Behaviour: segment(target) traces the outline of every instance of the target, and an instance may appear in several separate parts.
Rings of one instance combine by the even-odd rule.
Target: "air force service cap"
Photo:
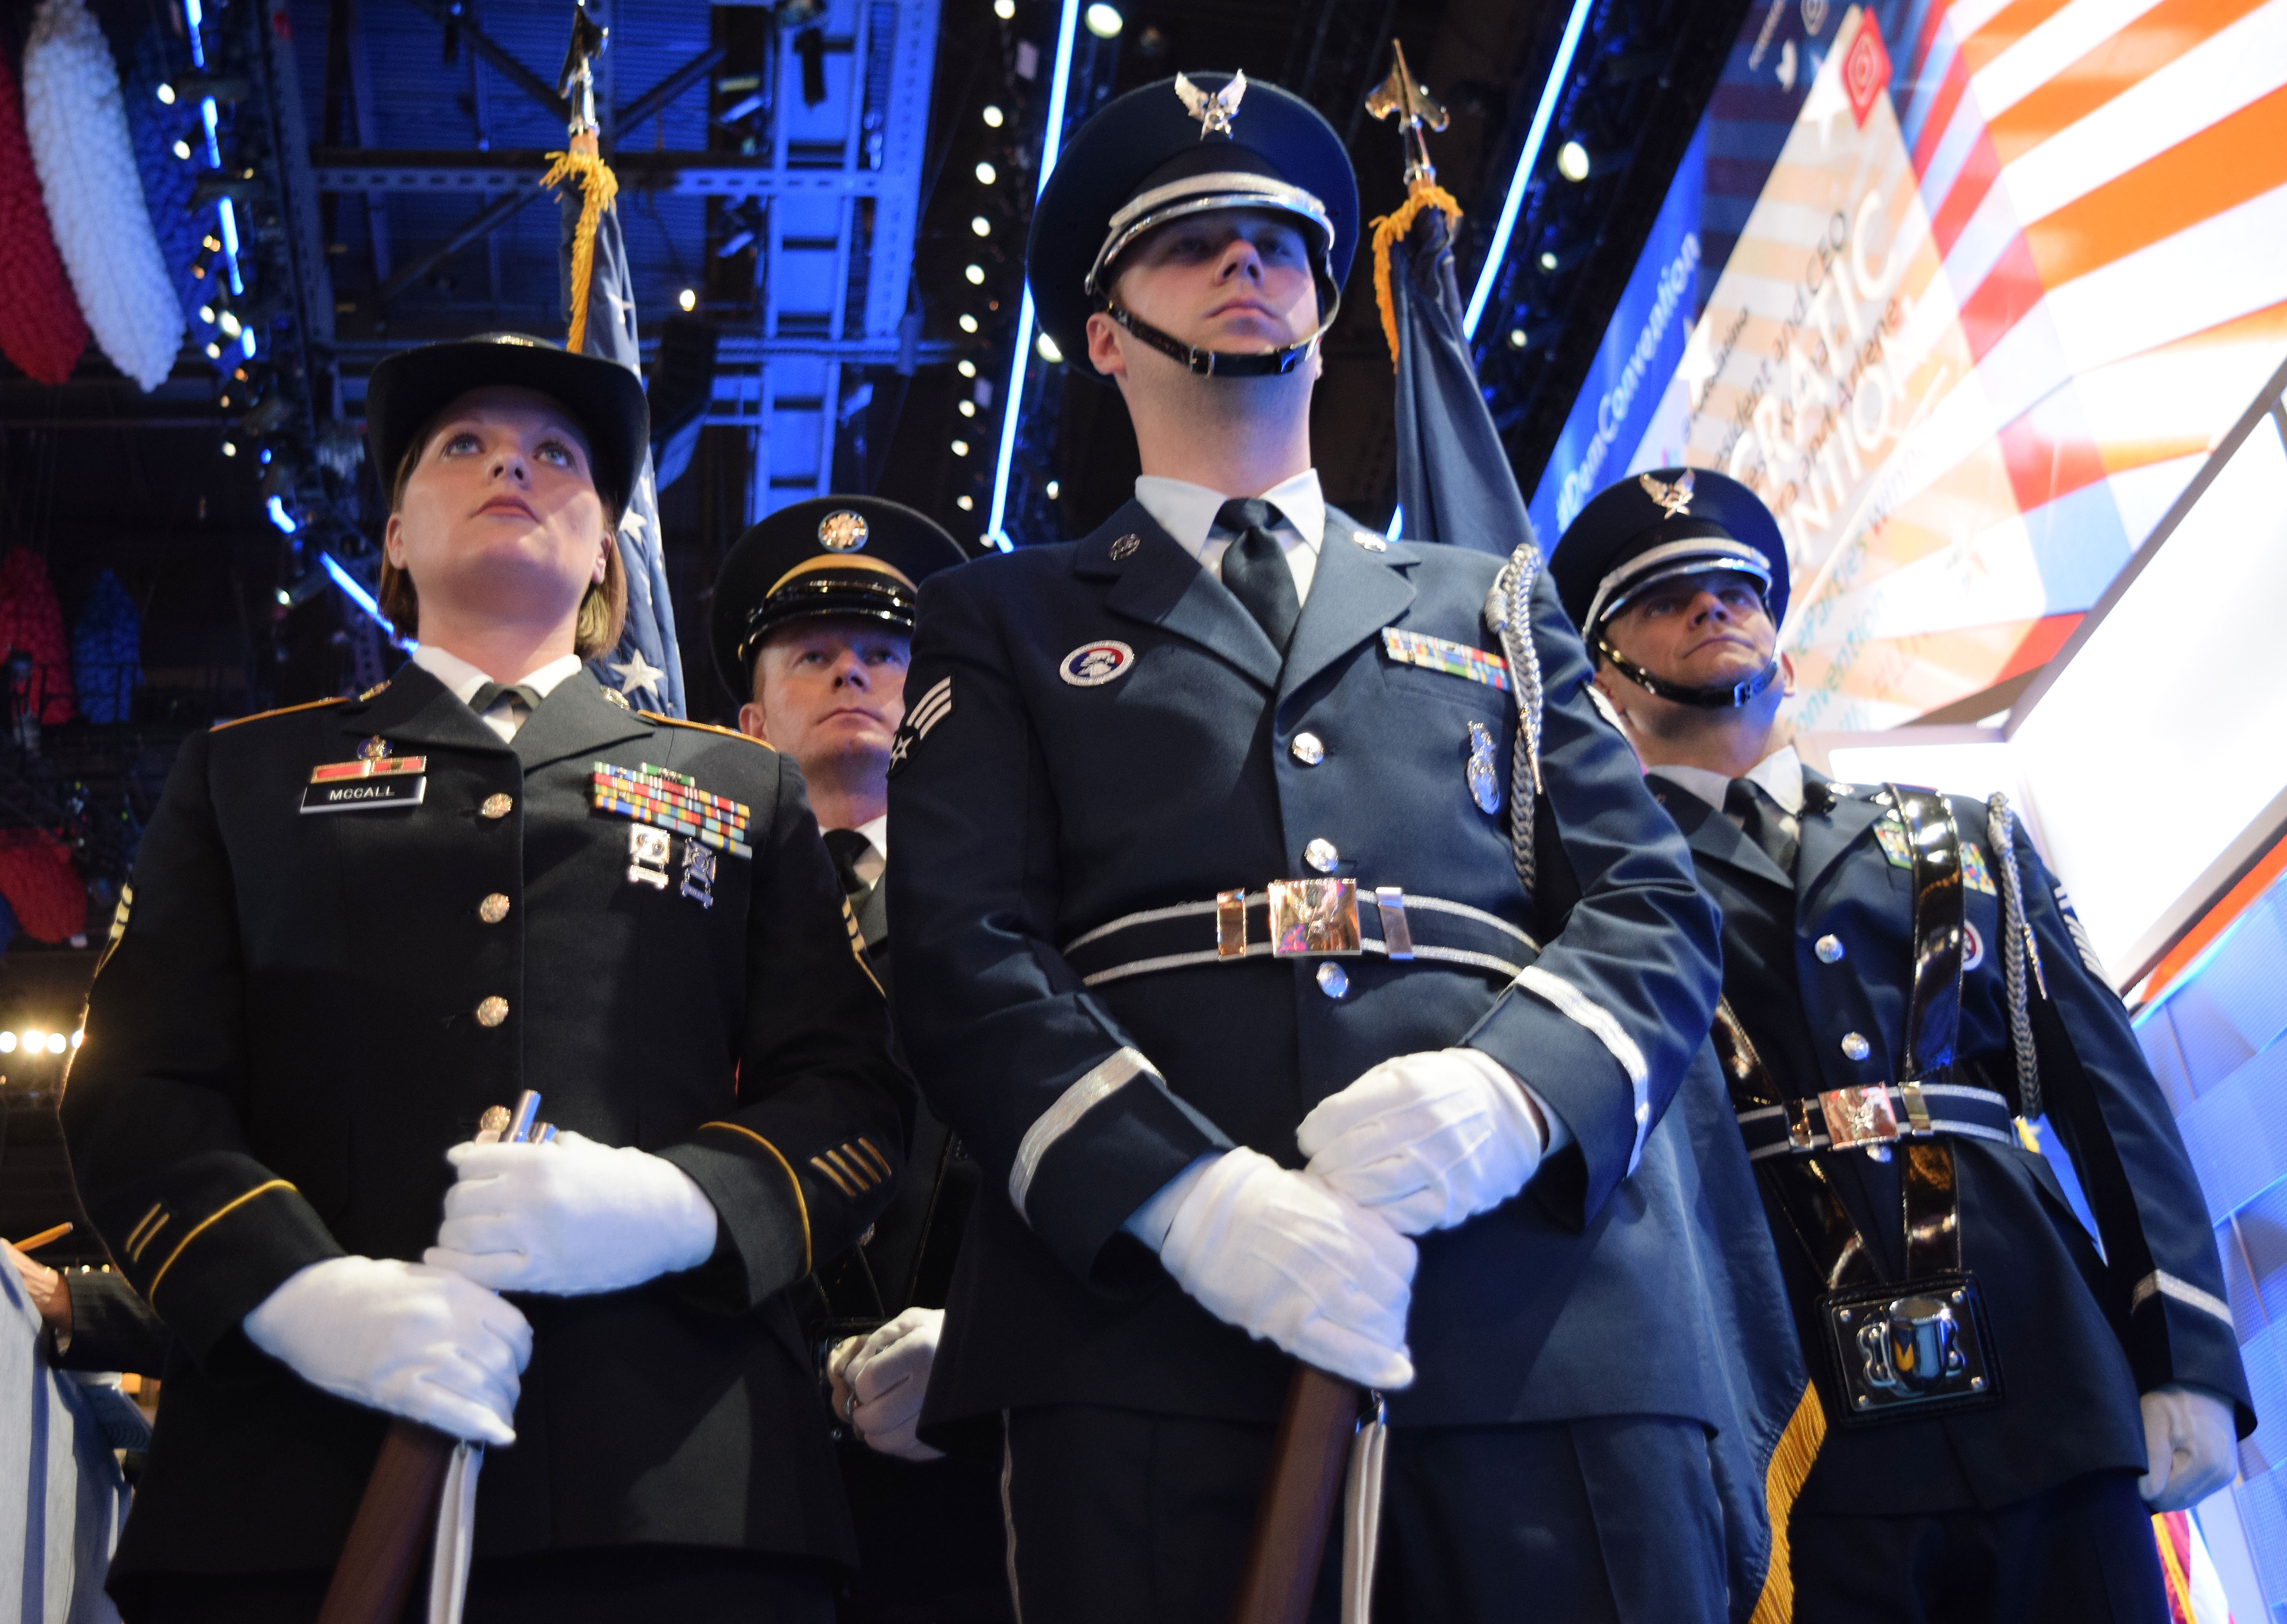
[[[649,441],[649,414],[643,381],[632,369],[599,358],[569,352],[550,341],[511,332],[495,332],[463,340],[426,344],[391,355],[376,367],[368,381],[366,405],[368,445],[384,490],[389,489],[414,439],[441,412],[468,392],[494,386],[527,389],[552,399],[579,428],[587,441],[593,483],[611,511],[622,514],[636,486]]]
[[[1784,544],[1773,515],[1748,487],[1737,481],[1705,469],[1666,468],[1628,477],[1606,488],[1591,500],[1562,536],[1549,566],[1562,604],[1593,650],[1606,624],[1652,585],[1679,575],[1713,570],[1736,571],[1755,581],[1774,624],[1784,622],[1790,583]]]
[[[751,698],[753,659],[765,635],[780,626],[804,619],[831,616],[875,620],[911,633],[919,583],[932,572],[963,562],[969,556],[947,532],[914,509],[879,498],[834,495],[794,504],[767,516],[743,533],[725,559],[714,589],[711,639],[718,673],[740,701]]]
[[[1359,238],[1357,181],[1340,138],[1316,108],[1281,88],[1235,74],[1176,75],[1126,94],[1107,105],[1075,134],[1051,173],[1035,210],[1027,248],[1027,275],[1043,328],[1085,376],[1088,317],[1107,308],[1125,327],[1199,371],[1238,375],[1289,370],[1332,321]],[[1111,304],[1120,256],[1156,226],[1197,212],[1240,208],[1267,209],[1291,216],[1309,245],[1319,288],[1320,328],[1304,343],[1263,355],[1231,358],[1192,351]]]

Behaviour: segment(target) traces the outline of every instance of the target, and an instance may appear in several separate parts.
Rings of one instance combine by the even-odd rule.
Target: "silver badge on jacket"
[[[1484,723],[1472,720],[1468,725],[1468,751],[1466,769],[1467,781],[1472,797],[1481,810],[1489,816],[1497,815],[1501,806],[1502,793],[1498,769],[1496,743],[1491,731]]]

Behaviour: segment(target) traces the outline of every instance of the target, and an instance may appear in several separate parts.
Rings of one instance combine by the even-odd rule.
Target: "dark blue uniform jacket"
[[[2206,1209],[2163,1095],[2149,1073],[2122,1005],[2089,958],[2068,903],[2020,827],[2014,841],[2048,997],[2030,994],[2047,1124],[2071,1157],[2101,1234],[2101,1254],[2073,1212],[2048,1159],[2021,1146],[1955,1136],[1964,1265],[1979,1281],[2003,1376],[1998,1407],[1850,1431],[1833,1426],[1799,1504],[1807,1510],[1896,1514],[2004,1506],[2090,1471],[2146,1467],[2138,1394],[2173,1382],[2202,1386],[2235,1403],[2243,1436],[2255,1424]],[[1689,838],[1708,892],[1724,910],[1725,994],[1786,1096],[1894,1081],[1900,1075],[1911,974],[1911,872],[1887,857],[1876,836],[1880,786],[1839,786],[1832,811],[1821,810],[1820,776],[1810,772],[1795,873],[1788,877],[1716,809],[1654,772],[1650,783]],[[1951,797],[1961,838],[1985,854],[1993,889],[1972,885],[1966,898],[1969,928],[1956,1079],[2017,1100],[1999,947],[1999,864],[1992,861],[1984,804]],[[1888,1280],[1903,1272],[1898,1157],[1884,1164],[1853,1150],[1820,1153]],[[1805,1252],[1776,1208],[1770,1215],[1812,1369],[1832,1418],[1837,1412],[1831,1373],[1810,1306],[1818,1291]],[[1848,1033],[1864,1036],[1871,1051],[1854,1062],[1841,1046]]]
[[[1138,1205],[1223,1136],[1296,1166],[1295,1127],[1313,1106],[1386,1057],[1469,1042],[1526,1080],[1574,1137],[1518,1199],[1422,1242],[1409,1331],[1419,1381],[1392,1404],[1401,1424],[1484,1424],[1643,1412],[1718,1419],[1729,1410],[1726,1342],[1709,1339],[1709,1314],[1732,1311],[1731,1259],[1778,1301],[1776,1274],[1712,1065],[1697,1065],[1717,986],[1715,917],[1624,741],[1590,705],[1582,647],[1545,582],[1531,611],[1547,691],[1538,898],[1526,898],[1511,862],[1508,814],[1480,811],[1464,777],[1473,722],[1490,731],[1507,785],[1515,702],[1496,687],[1389,658],[1385,627],[1500,652],[1483,615],[1500,561],[1460,548],[1388,544],[1332,512],[1311,589],[1285,662],[1233,596],[1133,502],[1088,539],[967,564],[924,585],[908,690],[924,721],[890,781],[899,853],[889,871],[898,935],[898,1026],[927,1098],[985,1169],[929,1397],[928,1431],[944,1439],[1002,1407],[1076,1402],[1257,1422],[1276,1419],[1291,1364],[1199,1309],[1120,1226]],[[1347,959],[1347,996],[1323,991],[1315,961],[1254,957],[1083,983],[1103,953],[1075,940],[1122,916],[1310,873],[1305,846],[1333,844],[1341,875],[1406,892],[1415,938],[1533,965],[1524,979],[1461,961]],[[1102,642],[1134,653],[1107,681],[1075,683],[1068,658]],[[1538,958],[1500,929],[1421,900],[1473,908],[1547,944]],[[1214,949],[1213,913],[1191,918],[1177,950]]]

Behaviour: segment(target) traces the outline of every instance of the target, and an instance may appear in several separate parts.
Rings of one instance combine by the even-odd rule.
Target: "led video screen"
[[[1595,491],[1636,471],[1680,462],[1726,471],[1753,485],[1779,516],[1796,585],[1784,637],[1798,668],[1797,721],[1811,728],[1858,730],[1889,726],[1975,696],[2050,658],[2287,355],[2287,0],[1888,0],[1846,7],[1826,0],[1763,0],[1753,8],[1531,502],[1537,529],[1553,540]]]

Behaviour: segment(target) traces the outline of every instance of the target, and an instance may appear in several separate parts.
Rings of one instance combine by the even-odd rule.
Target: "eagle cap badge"
[[[1247,85],[1243,70],[1235,73],[1228,83],[1211,97],[1179,71],[1175,76],[1174,88],[1190,116],[1201,123],[1201,140],[1211,132],[1232,136],[1232,122],[1238,113]]]
[[[1695,473],[1687,469],[1679,479],[1671,484],[1656,479],[1648,474],[1640,476],[1640,484],[1648,495],[1664,509],[1665,516],[1689,516],[1694,488]]]

